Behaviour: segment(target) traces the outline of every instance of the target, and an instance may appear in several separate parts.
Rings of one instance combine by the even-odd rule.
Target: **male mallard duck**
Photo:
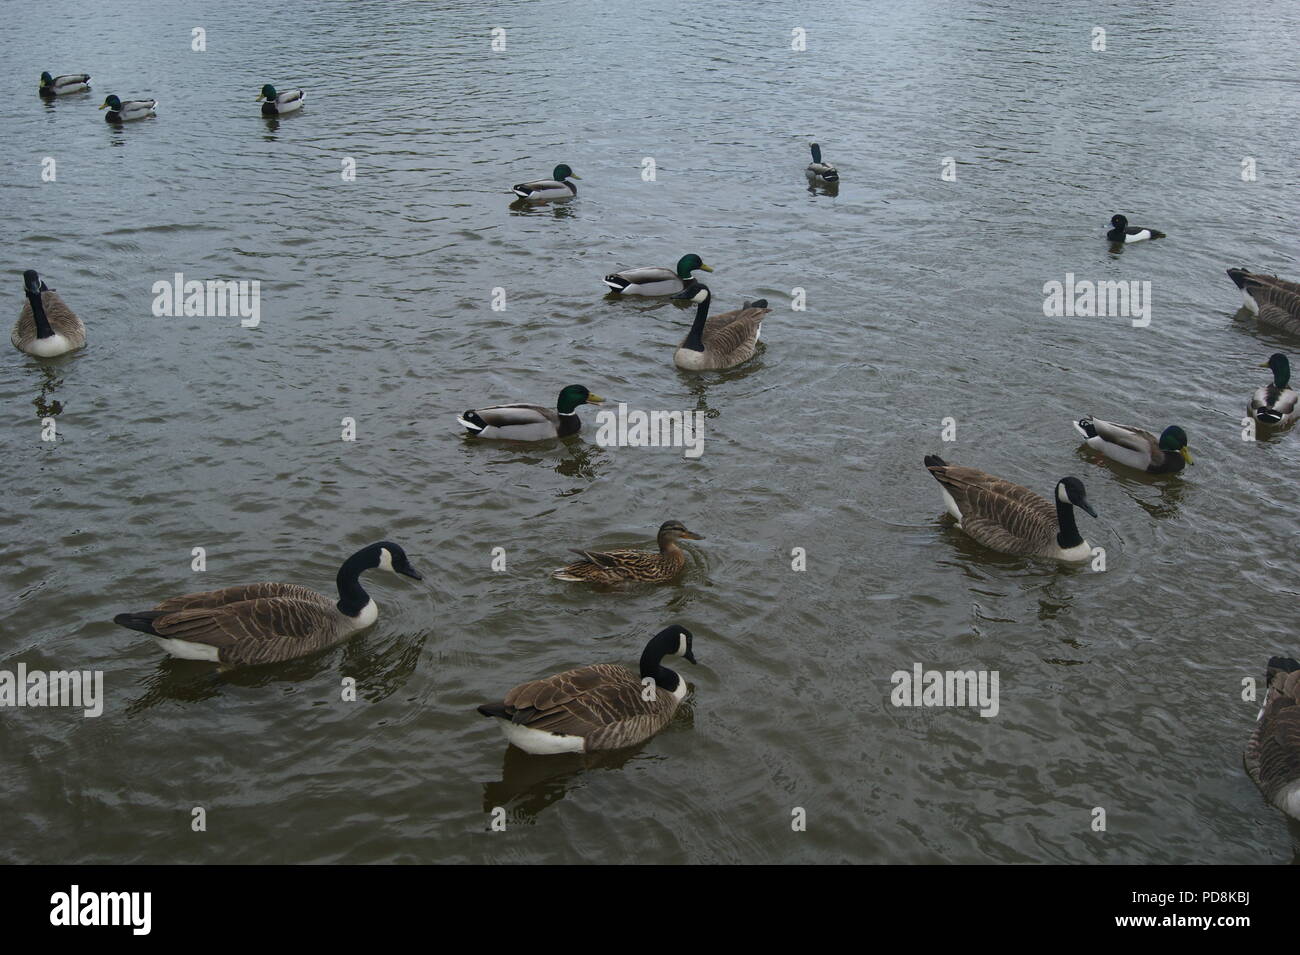
[[[109,109],[105,116],[106,121],[112,123],[132,121],[156,115],[154,111],[157,104],[156,99],[122,101],[115,95],[109,94],[99,109]]]
[[[11,333],[11,341],[17,349],[35,357],[54,357],[84,347],[86,340],[84,325],[56,292],[48,289],[35,270],[26,270],[24,274],[24,287],[27,300],[23,307]]]
[[[1152,229],[1143,227],[1129,226],[1126,216],[1116,214],[1111,218],[1110,223],[1112,227],[1106,234],[1106,238],[1113,243],[1132,243],[1152,239],[1152,240],[1167,237],[1165,233]]]
[[[1275,276],[1256,274],[1242,268],[1226,270],[1228,275],[1242,292],[1245,307],[1258,317],[1259,323],[1273,326],[1294,334],[1300,334],[1300,284],[1279,279]]]
[[[1187,434],[1178,426],[1167,427],[1158,438],[1143,429],[1122,426],[1089,416],[1073,422],[1076,429],[1084,438],[1087,445],[1101,452],[1107,457],[1122,464],[1154,474],[1177,473],[1193,461],[1187,446]]]
[[[1273,383],[1258,387],[1248,405],[1248,414],[1259,423],[1271,426],[1288,427],[1300,417],[1300,395],[1288,387],[1291,373],[1288,358],[1280,353],[1274,353],[1262,367],[1270,368],[1273,372]]]
[[[1062,478],[1056,485],[1054,504],[1023,487],[970,467],[950,466],[939,456],[927,455],[924,460],[925,466],[939,483],[946,509],[958,521],[958,527],[982,545],[1007,554],[1052,558],[1065,561],[1082,561],[1091,557],[1091,548],[1079,533],[1074,517],[1074,507],[1080,507],[1095,518],[1096,513],[1088,501],[1083,484],[1075,477]]]
[[[295,111],[303,105],[305,95],[302,89],[294,89],[279,94],[274,86],[267,84],[262,87],[256,101],[263,101],[261,111],[263,115],[281,115]]]
[[[481,715],[496,718],[507,741],[526,752],[537,755],[621,749],[642,743],[665,727],[688,690],[685,681],[674,671],[662,665],[665,656],[679,656],[694,664],[693,635],[684,627],[673,625],[659,632],[647,644],[640,659],[639,672],[617,664],[593,664],[516,686],[506,694],[503,702],[478,706]],[[651,687],[654,695],[646,699]]]
[[[1266,695],[1244,755],[1244,761],[1247,772],[1271,804],[1295,819],[1300,820],[1300,663],[1292,658],[1274,657],[1269,660],[1265,676]]]
[[[577,187],[567,180],[581,178],[573,173],[568,165],[560,164],[553,169],[553,178],[549,180],[537,180],[514,185],[511,190],[522,199],[538,201],[574,197],[577,192]]]
[[[714,271],[695,254],[686,254],[679,259],[674,270],[657,267],[633,268],[604,276],[603,282],[616,294],[651,296],[665,296],[681,292],[693,278],[692,271],[697,270]]]
[[[55,77],[48,72],[43,72],[40,78],[39,93],[43,96],[56,96],[86,91],[90,88],[88,82],[91,78],[89,74],[68,74]]]
[[[365,570],[379,568],[420,580],[400,545],[383,540],[355,552],[342,565],[336,577],[338,602],[308,588],[293,584],[265,583],[233,587],[173,598],[160,603],[152,611],[118,614],[114,623],[153,636],[164,651],[178,658],[222,663],[227,667],[285,661],[331,647],[374,623],[379,611],[358,580]]]
[[[554,571],[551,576],[557,580],[605,584],[615,584],[628,582],[651,583],[664,583],[675,579],[685,567],[686,556],[678,544],[679,539],[703,540],[704,538],[688,530],[679,520],[669,520],[661,525],[657,534],[658,553],[635,550],[619,550],[603,552],[574,550],[585,558]]]
[[[770,310],[765,299],[744,303],[741,309],[723,313],[710,317],[708,312],[712,294],[706,285],[694,282],[672,298],[691,300],[697,303],[696,315],[690,330],[674,353],[674,363],[681,369],[695,371],[728,369],[747,361],[754,355],[759,337],[763,318]]]
[[[456,420],[474,437],[523,441],[537,441],[572,435],[579,432],[581,425],[576,408],[585,403],[602,403],[604,399],[580,385],[569,385],[560,391],[555,410],[536,405],[524,404],[497,406],[463,412]]]
[[[813,160],[806,169],[806,173],[813,178],[830,183],[838,181],[839,177],[838,171],[834,165],[822,162],[822,156],[819,144],[811,142],[810,147]]]

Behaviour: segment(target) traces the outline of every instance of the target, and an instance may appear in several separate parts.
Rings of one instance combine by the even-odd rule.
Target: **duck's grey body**
[[[1282,428],[1292,426],[1300,417],[1300,394],[1289,388],[1279,388],[1273,383],[1259,387],[1251,397],[1248,407],[1248,414],[1261,424]]]
[[[641,267],[622,271],[608,275],[602,280],[613,292],[624,295],[665,296],[676,294],[685,288],[685,284],[672,269],[656,267]]]
[[[1293,818],[1300,821],[1300,663],[1290,658],[1275,657],[1270,660],[1266,672],[1265,698],[1254,730],[1246,747],[1244,762],[1250,776],[1270,803]]]
[[[475,438],[526,441],[539,441],[579,433],[581,423],[577,413],[561,414],[554,409],[528,404],[497,406],[465,412],[456,419]]]
[[[1120,425],[1091,416],[1073,422],[1074,427],[1083,438],[1086,444],[1112,460],[1133,468],[1154,474],[1177,473],[1185,468],[1188,458],[1180,451],[1163,449],[1157,436],[1141,428]]]
[[[43,96],[58,96],[90,90],[89,82],[90,74],[69,74],[52,77],[48,82],[42,81],[39,91]]]

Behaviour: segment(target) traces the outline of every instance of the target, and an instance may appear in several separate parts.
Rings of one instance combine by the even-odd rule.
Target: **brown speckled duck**
[[[659,553],[627,549],[604,552],[576,550],[584,559],[556,570],[551,575],[554,579],[577,582],[607,584],[632,583],[662,583],[674,580],[682,572],[687,557],[678,544],[679,539],[704,540],[701,536],[687,529],[680,521],[670,520],[661,525],[657,537]]]

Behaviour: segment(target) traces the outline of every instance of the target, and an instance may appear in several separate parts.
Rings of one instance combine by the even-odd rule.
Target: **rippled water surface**
[[[47,3],[10,8],[1,38],[8,105],[0,182],[8,322],[22,305],[20,271],[37,267],[87,323],[85,352],[45,364],[10,351],[0,364],[3,512],[0,667],[102,669],[109,701],[99,720],[53,710],[4,710],[3,858],[20,862],[1290,862],[1288,827],[1243,774],[1240,756],[1257,708],[1239,695],[1274,652],[1295,653],[1294,476],[1300,437],[1245,444],[1238,423],[1269,352],[1298,348],[1239,317],[1228,265],[1296,277],[1295,50],[1300,10],[1277,0],[1225,12],[1214,2],[1099,4],[1088,15],[1042,0],[982,3],[334,2],[298,9],[229,1],[199,16],[179,3]],[[225,674],[177,660],[110,619],[174,594],[270,578],[330,589],[341,559],[385,536],[403,544],[426,579],[366,578],[383,611],[377,627],[336,650],[290,664]],[[634,662],[647,636],[675,620],[694,630],[699,666],[680,665],[694,692],[667,731],[635,750],[597,758],[523,756],[473,709],[524,679],[599,660]],[[932,450],[1047,492],[1061,475],[1080,475],[1101,518],[1082,527],[1108,554],[1105,574],[995,556],[950,529],[921,456]],[[546,402],[571,381],[638,408],[706,411],[706,452],[597,446],[590,407],[579,438],[528,448],[468,444],[453,423],[462,408],[514,400]],[[599,277],[622,266],[669,264],[689,250],[704,256],[718,305],[771,299],[760,358],[735,372],[691,377],[670,363],[691,314],[664,301],[608,302]],[[643,546],[670,516],[705,534],[678,585],[602,595],[546,579],[573,546]],[[1197,463],[1181,481],[1128,476],[1081,453],[1069,421],[1083,414],[1189,433]],[[891,707],[889,674],[913,666],[998,670],[1000,713]],[[151,285],[175,274],[261,281],[261,326],[226,318],[154,318]],[[1152,282],[1153,320],[1044,318],[1042,286],[1066,276]],[[507,188],[561,162],[582,176],[575,202],[529,210],[512,209]],[[114,128],[94,109],[106,94],[158,97],[158,118]],[[1111,255],[1101,233],[1117,210],[1170,236]],[[41,70],[92,73],[94,92],[44,105],[34,89]],[[264,121],[253,98],[263,83],[308,90],[300,114]],[[801,173],[814,137],[843,173],[838,195],[810,191]],[[41,417],[57,417],[60,441],[41,441]],[[194,546],[208,549],[206,574],[189,569]],[[207,809],[208,832],[190,832],[193,807]],[[207,52],[190,51],[192,27],[207,29]],[[1241,181],[1244,156],[1258,159],[1258,182]],[[794,806],[807,809],[807,832],[790,832]],[[507,809],[507,832],[488,831],[496,806]],[[808,51],[789,50],[794,27],[807,29]],[[507,572],[491,572],[492,548],[506,548]],[[790,570],[793,547],[807,549],[807,572]],[[1095,26],[1107,29],[1107,52],[1089,49]],[[1090,830],[1094,806],[1107,810],[1107,832]],[[342,418],[356,419],[357,441],[340,441]]]

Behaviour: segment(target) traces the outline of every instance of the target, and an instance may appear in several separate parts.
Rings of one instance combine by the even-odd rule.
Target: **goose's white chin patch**
[[[210,645],[191,642],[173,638],[159,637],[154,637],[155,641],[163,651],[177,658],[210,662],[219,662],[218,648]]]
[[[585,742],[582,737],[570,735],[558,735],[535,729],[498,718],[502,732],[509,743],[528,753],[536,755],[550,755],[573,752],[584,752]]]
[[[378,566],[378,569],[393,571],[392,553],[386,548],[381,548]]]

